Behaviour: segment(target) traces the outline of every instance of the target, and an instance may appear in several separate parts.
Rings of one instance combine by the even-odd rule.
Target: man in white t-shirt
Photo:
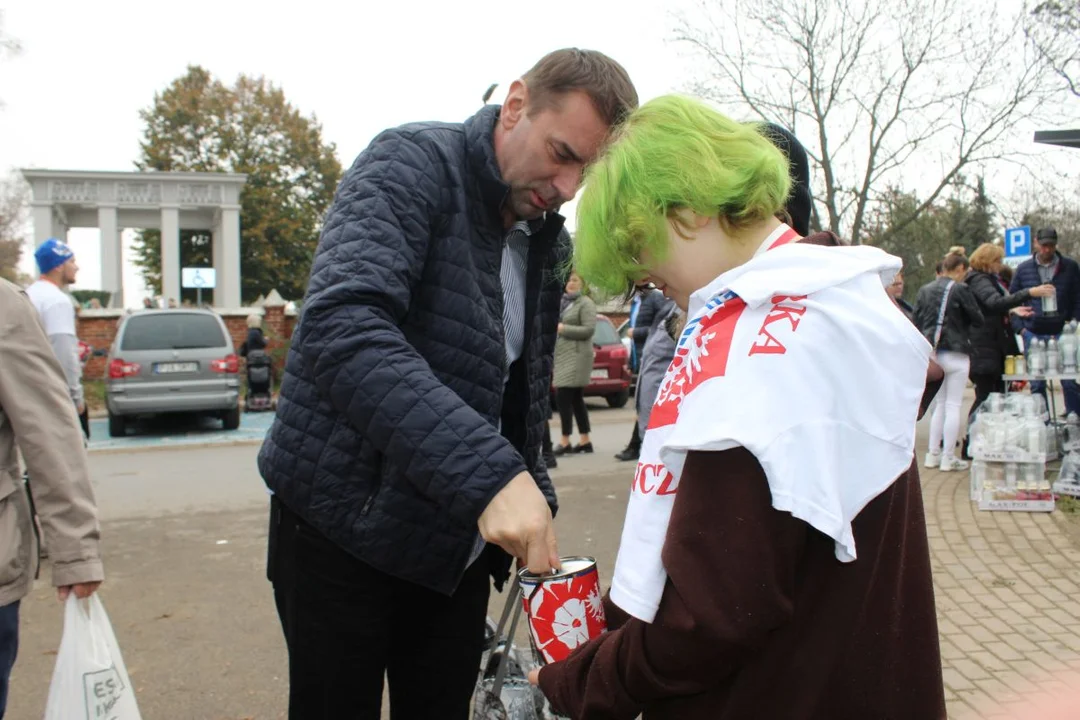
[[[86,412],[81,378],[82,374],[76,328],[76,315],[73,300],[64,290],[75,280],[78,269],[72,250],[63,242],[51,237],[38,247],[35,256],[41,277],[26,289],[26,293],[37,311],[47,336],[64,372],[70,395],[80,415]]]

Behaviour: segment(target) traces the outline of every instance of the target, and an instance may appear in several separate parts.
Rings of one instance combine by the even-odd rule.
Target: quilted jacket
[[[1052,278],[1052,283],[1057,289],[1057,299],[1058,311],[1057,315],[1047,316],[1043,314],[1041,299],[1029,298],[1028,305],[1034,309],[1034,315],[1027,318],[1012,317],[1013,323],[1017,330],[1028,330],[1040,335],[1059,335],[1067,321],[1080,318],[1080,266],[1074,259],[1063,256],[1058,252],[1058,265]],[[1035,256],[1020,264],[1017,268],[1009,289],[1009,293],[1016,293],[1043,284]]]
[[[952,283],[945,277],[940,277],[924,286],[918,292],[914,309],[915,324],[926,338],[933,344],[939,315],[947,290],[949,295],[937,349],[955,352],[970,356],[972,352],[971,337],[972,329],[982,326],[984,317],[974,296],[968,286],[963,283]]]
[[[569,242],[561,217],[551,212],[530,239],[526,283],[525,353],[511,367],[504,393],[505,358],[500,269],[505,230],[500,210],[509,190],[496,165],[492,135],[500,108],[488,105],[463,124],[419,123],[384,131],[361,153],[341,183],[323,227],[302,312],[287,359],[276,418],[259,455],[259,469],[268,487],[294,512],[359,559],[388,574],[450,595],[459,584],[478,536],[477,520],[489,502],[518,472],[530,471],[555,512],[555,493],[539,451],[548,402],[553,350]],[[511,559],[500,551],[484,555],[499,585],[508,574]]]

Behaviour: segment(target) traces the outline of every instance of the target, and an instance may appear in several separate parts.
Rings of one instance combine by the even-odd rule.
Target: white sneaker
[[[944,472],[962,471],[967,469],[970,466],[968,462],[955,458],[949,458],[947,457],[942,459],[939,469]]]
[[[941,464],[941,460],[942,458],[941,453],[928,452],[925,457],[924,467],[929,468],[938,468]]]

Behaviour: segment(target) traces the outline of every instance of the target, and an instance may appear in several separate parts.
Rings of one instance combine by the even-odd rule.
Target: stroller
[[[245,410],[249,412],[265,411],[273,409],[272,388],[273,372],[271,357],[264,350],[250,350],[247,354],[246,370],[247,374],[247,392],[245,400]]]

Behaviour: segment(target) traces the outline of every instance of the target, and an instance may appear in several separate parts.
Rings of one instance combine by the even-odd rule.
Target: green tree
[[[920,286],[934,279],[934,267],[953,246],[962,246],[969,255],[982,243],[1001,241],[1001,232],[996,227],[994,204],[987,194],[983,180],[979,178],[974,187],[968,187],[962,177],[954,184],[949,198],[926,205],[925,199],[893,187],[877,199],[867,225],[864,243],[880,247],[904,259],[905,293],[911,301]]]
[[[985,242],[992,242],[1000,236],[1000,231],[996,229],[993,203],[987,195],[983,178],[979,177],[974,188],[967,188],[964,177],[960,177],[954,186],[952,194],[946,201],[944,207],[947,214],[948,228],[951,238],[951,245],[962,245],[969,253]]]
[[[282,90],[262,77],[240,76],[230,88],[199,66],[190,66],[185,74],[155,96],[153,104],[139,113],[145,124],[137,168],[141,170],[247,173],[248,179],[241,196],[241,253],[242,297],[245,303],[275,287],[286,298],[302,298],[324,215],[332,199],[342,172],[333,144],[323,142],[321,125],[314,116],[306,117],[287,101]],[[148,284],[160,292],[160,232],[144,229],[135,243],[136,260]],[[185,266],[209,266],[211,262],[211,237],[206,231],[181,231],[181,263]]]
[[[1034,207],[1023,214],[1020,224],[1031,226],[1033,238],[1040,228],[1053,227],[1057,232],[1059,241],[1058,246],[1060,252],[1065,255],[1074,259],[1080,258],[1080,205],[1074,204],[1065,206],[1047,207]]]

